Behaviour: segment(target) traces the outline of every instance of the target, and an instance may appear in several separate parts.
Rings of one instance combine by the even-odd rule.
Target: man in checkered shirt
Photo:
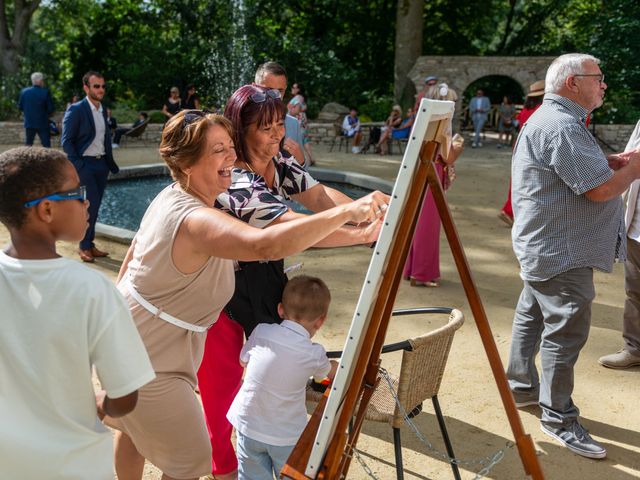
[[[589,334],[592,301],[594,297],[593,268],[610,273],[615,259],[625,259],[625,233],[621,195],[640,174],[640,151],[634,151],[606,156],[584,124],[589,113],[602,105],[606,87],[598,59],[585,54],[567,54],[554,59],[547,72],[544,102],[523,127],[515,146],[512,165],[514,221],[512,232],[513,248],[520,264],[524,285],[515,312],[507,377],[518,407],[539,404],[542,409],[541,429],[575,453],[590,458],[606,458],[606,449],[592,438],[578,420],[579,411],[571,398],[574,382],[574,366]],[[540,378],[534,360],[539,350],[542,368]]]

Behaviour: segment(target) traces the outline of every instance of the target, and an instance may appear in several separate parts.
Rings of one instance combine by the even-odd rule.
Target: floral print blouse
[[[227,212],[239,219],[255,227],[263,228],[290,209],[285,203],[292,195],[306,191],[319,183],[307,172],[298,163],[293,157],[285,158],[279,153],[273,160],[275,167],[275,176],[272,188],[269,188],[264,178],[256,173],[238,168],[232,169],[232,183],[227,192],[220,194],[216,200],[215,207]]]

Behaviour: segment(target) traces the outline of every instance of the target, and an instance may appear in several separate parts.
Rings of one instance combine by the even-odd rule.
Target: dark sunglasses
[[[41,202],[45,200],[57,201],[72,200],[80,200],[85,203],[86,199],[86,188],[84,185],[80,185],[80,186],[74,189],[62,192],[58,192],[29,201],[24,203],[24,207],[27,208],[34,206]]]
[[[106,84],[94,84],[93,83],[92,88],[97,89],[106,89]]]
[[[250,98],[254,103],[262,103],[266,101],[267,97],[274,99],[282,99],[280,91],[276,89],[271,89],[264,91],[259,91],[251,95]]]
[[[215,112],[206,109],[201,110],[190,110],[185,112],[183,122],[183,127],[186,127],[198,119],[204,118],[207,114],[211,114]]]

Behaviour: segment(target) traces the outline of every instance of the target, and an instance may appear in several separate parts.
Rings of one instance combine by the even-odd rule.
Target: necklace
[[[255,174],[256,173],[250,165],[251,164],[249,164],[245,161],[243,161],[243,162],[249,171],[250,171]]]

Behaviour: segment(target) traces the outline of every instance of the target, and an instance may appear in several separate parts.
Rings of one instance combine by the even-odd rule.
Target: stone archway
[[[546,70],[555,57],[546,56],[532,57],[518,57],[496,56],[488,57],[466,56],[420,56],[407,76],[415,83],[416,91],[421,91],[426,76],[433,75],[438,76],[438,82],[444,82],[458,94],[458,100],[456,104],[456,118],[453,125],[457,125],[457,113],[462,110],[462,94],[471,83],[483,77],[494,75],[508,76],[519,83],[526,95],[531,84],[538,80],[545,78]]]

